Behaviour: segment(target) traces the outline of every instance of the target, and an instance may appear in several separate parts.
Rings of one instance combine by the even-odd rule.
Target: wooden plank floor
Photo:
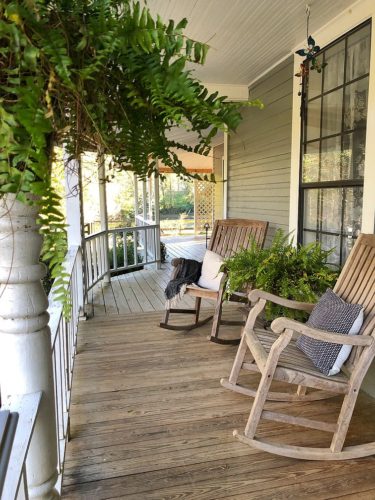
[[[132,312],[147,312],[164,309],[165,300],[164,295],[164,290],[172,274],[171,258],[183,257],[202,261],[206,249],[204,237],[170,237],[164,239],[167,246],[168,259],[166,263],[162,265],[160,270],[152,269],[145,269],[111,278],[111,284],[105,285],[98,283],[91,293],[89,301],[92,305],[93,316],[117,315]],[[181,308],[188,308],[193,307],[194,299],[186,296],[180,303]],[[212,307],[211,301],[202,301],[202,307]]]
[[[375,457],[339,462],[323,462],[301,461],[272,455],[252,449],[234,439],[231,432],[235,428],[243,430],[251,407],[251,399],[224,389],[219,384],[220,378],[228,375],[237,348],[210,343],[206,340],[210,324],[189,333],[179,333],[163,330],[158,327],[160,312],[141,312],[124,315],[96,317],[80,324],[78,349],[73,382],[71,416],[71,440],[68,444],[63,485],[63,499],[195,499],[206,500],[229,499],[325,499],[332,498],[375,499]],[[295,427],[265,421],[260,428],[261,435],[296,444],[309,442],[319,446],[324,444],[328,434],[312,430],[307,432]],[[350,444],[360,434],[362,440],[375,437],[374,411],[375,401],[361,394],[349,440]],[[294,409],[299,416],[320,418],[324,415],[330,418],[339,401],[332,399],[308,404],[270,403],[268,407]],[[230,316],[236,314],[232,308],[225,312]]]

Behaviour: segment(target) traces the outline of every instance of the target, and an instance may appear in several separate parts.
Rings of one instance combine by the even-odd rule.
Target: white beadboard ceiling
[[[211,84],[214,89],[216,84],[233,85],[248,85],[290,54],[302,41],[302,48],[306,39],[306,4],[310,5],[309,33],[314,37],[314,32],[326,24],[352,5],[355,0],[181,0],[143,0],[154,15],[159,14],[165,22],[172,18],[176,23],[186,16],[188,23],[185,34],[195,40],[208,43],[210,47],[205,66],[192,65],[193,73],[205,84]],[[182,129],[175,129],[168,134],[171,139],[192,145],[196,144],[196,134]],[[213,142],[213,146],[223,142],[223,133],[219,132]],[[224,95],[230,95],[225,91],[220,93]],[[187,168],[189,163],[183,162]]]
[[[310,5],[311,10],[309,31],[314,37],[314,31],[323,26],[352,4],[353,0],[288,0],[147,0],[147,4],[153,14],[159,14],[164,21],[171,19],[177,22],[185,16],[189,22],[185,33],[193,39],[208,43],[210,47],[206,63],[203,67],[194,66],[196,76],[204,83],[238,84],[247,85],[289,54],[302,40],[306,39],[306,2]]]

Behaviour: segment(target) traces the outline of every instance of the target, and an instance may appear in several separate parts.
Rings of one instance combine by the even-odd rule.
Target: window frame
[[[344,41],[344,79],[343,83],[324,92],[324,67],[322,71],[321,86],[321,90],[318,96],[308,99],[307,84],[307,78],[303,77],[302,82],[301,99],[300,132],[299,168],[298,189],[298,243],[303,244],[304,232],[309,232],[317,237],[320,235],[340,236],[340,246],[339,250],[340,260],[340,265],[343,265],[343,245],[345,236],[356,240],[357,234],[350,234],[344,231],[343,225],[345,210],[345,188],[353,188],[360,187],[364,188],[364,177],[356,179],[342,179],[326,181],[303,182],[303,162],[307,144],[319,143],[319,178],[321,173],[322,153],[322,142],[330,138],[340,137],[341,151],[343,147],[344,138],[354,132],[365,128],[344,129],[345,99],[345,88],[361,80],[368,79],[368,91],[370,86],[370,70],[362,75],[346,82],[347,59],[348,47],[348,38],[355,33],[368,26],[370,31],[370,40],[372,36],[372,20],[370,18],[337,38],[320,50],[315,57],[323,56],[323,64],[325,61],[325,54],[328,49]],[[344,197],[341,209],[341,232],[329,231],[325,231],[321,229],[312,229],[304,227],[305,203],[305,193],[310,189],[324,189],[327,188],[342,188]],[[327,135],[322,137],[323,115],[323,97],[336,91],[342,88],[342,106],[341,129],[339,133]],[[307,129],[308,107],[308,103],[321,99],[320,113],[319,134],[317,138],[306,140],[305,138]],[[304,60],[303,65],[309,65],[309,60]],[[362,216],[363,214],[363,193],[362,195]],[[367,102],[367,112],[369,107]],[[339,168],[342,169],[342,163]],[[319,222],[317,218],[317,226]]]

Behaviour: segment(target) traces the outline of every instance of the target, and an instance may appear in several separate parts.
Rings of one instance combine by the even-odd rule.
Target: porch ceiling
[[[192,38],[209,44],[211,48],[208,54],[206,64],[202,67],[194,67],[195,75],[205,83],[247,85],[293,51],[297,45],[306,39],[306,2],[311,6],[310,25],[309,33],[314,36],[315,32],[353,4],[353,0],[341,0],[334,2],[327,0],[313,0],[309,2],[298,0],[227,0],[148,0],[147,3],[153,15],[159,13],[164,20],[172,19],[177,22],[185,16],[189,22],[185,33]]]
[[[227,0],[147,0],[147,4],[153,14],[159,14],[165,21],[172,19],[177,22],[186,16],[189,22],[185,33],[193,39],[208,43],[210,47],[205,65],[201,66],[193,65],[193,73],[214,91],[216,85],[239,86],[247,86],[256,79],[294,51],[306,38],[306,1],[301,0]],[[309,32],[313,36],[318,29],[327,24],[353,4],[353,0],[339,0],[335,2],[328,0],[309,0],[311,10]],[[169,133],[171,139],[193,145],[197,143],[196,134],[177,128]],[[213,145],[223,143],[223,133],[219,132],[214,140]],[[231,96],[230,87],[218,89],[221,94]]]

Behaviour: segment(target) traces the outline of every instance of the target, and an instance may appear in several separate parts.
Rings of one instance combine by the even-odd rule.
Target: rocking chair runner
[[[308,311],[312,310],[313,305],[285,300],[259,290],[250,291],[249,298],[252,303],[256,302],[248,317],[229,380],[222,379],[221,383],[225,387],[255,398],[244,433],[234,431],[234,435],[242,442],[264,451],[299,459],[336,460],[364,457],[375,453],[375,442],[353,446],[344,447],[346,435],[362,381],[375,355],[375,235],[361,234],[356,242],[336,284],[334,291],[347,302],[361,304],[364,309],[364,321],[359,335],[351,336],[322,331],[287,318],[279,318],[274,320],[269,331],[257,326],[257,318],[268,300],[287,307]],[[255,436],[260,418],[334,433],[330,448],[302,447],[271,443]],[[294,332],[319,340],[353,346],[351,353],[343,368],[343,372],[333,376],[326,376],[317,370],[312,363],[295,345]],[[336,424],[263,410],[266,400],[291,401],[311,401],[331,397],[338,394],[344,395],[342,406]],[[261,380],[256,390],[238,385],[238,377],[241,369],[260,372]],[[298,385],[296,392],[278,393],[269,391],[272,380]],[[245,361],[246,353],[251,353],[251,361]],[[307,392],[307,388],[313,388],[312,392]]]
[[[195,309],[179,309],[175,308],[167,309],[165,313],[164,321],[160,323],[160,327],[172,330],[190,330],[196,328],[205,324],[214,317],[210,340],[217,343],[226,344],[238,344],[241,339],[224,339],[219,337],[219,329],[221,324],[238,325],[243,325],[243,321],[230,321],[221,319],[225,288],[226,281],[227,277],[225,273],[220,283],[220,287],[218,291],[192,286],[188,286],[186,290],[186,294],[195,297]],[[252,239],[261,247],[264,243],[269,222],[243,219],[226,219],[215,221],[208,249],[218,254],[224,258],[230,257],[240,250],[248,248]],[[168,323],[169,317],[171,313],[186,313],[195,315],[195,323],[184,325],[172,325]],[[216,301],[214,315],[199,321],[201,300],[203,298]],[[177,267],[180,263],[181,259],[173,259],[172,264],[176,269],[171,279],[175,277],[177,271]],[[239,302],[243,301],[243,297],[235,295],[228,299]]]

